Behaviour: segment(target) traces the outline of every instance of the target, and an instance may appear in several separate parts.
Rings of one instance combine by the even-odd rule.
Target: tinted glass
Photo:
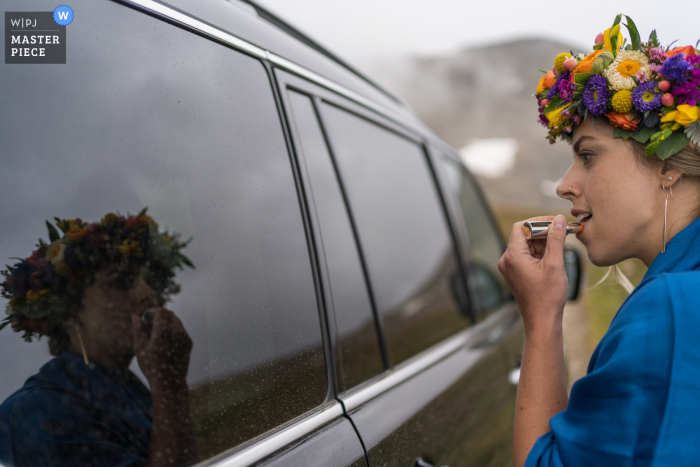
[[[340,390],[348,389],[381,372],[383,368],[372,308],[351,225],[335,171],[311,99],[307,96],[289,90],[295,124],[299,137],[297,146],[298,152],[304,159],[310,185],[307,190],[312,197],[320,229],[317,235],[318,243],[324,249],[329,285],[330,295],[327,299],[330,309],[334,311],[339,351],[339,382]]]
[[[464,168],[445,156],[439,156],[440,165],[450,190],[457,200],[465,223],[471,249],[471,255],[468,264],[469,275],[468,282],[473,309],[478,313],[483,313],[494,309],[509,296],[508,288],[503,277],[499,272],[497,264],[504,251],[499,234],[478,191],[474,181],[469,176]]]
[[[4,259],[30,256],[38,237],[49,239],[44,221],[56,217],[98,222],[107,212],[136,213],[145,207],[160,227],[193,240],[183,251],[197,269],[176,270],[181,290],[167,306],[180,318],[193,343],[188,372],[189,398],[199,452],[205,458],[254,437],[323,403],[328,391],[318,307],[305,231],[291,164],[267,72],[259,61],[115,3],[73,2],[71,6],[82,19],[69,26],[68,65],[0,65],[0,75],[7,92],[0,95],[2,156],[1,184],[12,193],[12,202],[0,203],[0,254]],[[0,332],[0,401],[4,400],[50,359],[45,340],[28,343],[8,328]],[[77,454],[90,439],[90,418],[73,424],[70,406],[56,407],[73,426],[59,426]],[[138,458],[148,455],[149,437],[127,429],[123,438],[127,451]],[[12,433],[14,451],[49,450],[50,446],[19,434],[16,426],[3,426]],[[120,420],[110,403],[92,415]],[[7,10],[27,11],[24,2],[3,2]],[[115,465],[123,458],[113,453],[100,465]],[[51,460],[60,465],[80,465],[68,457]],[[0,453],[9,441],[6,432],[0,434]],[[86,373],[82,358],[77,356],[77,372]],[[91,405],[97,395],[85,393]],[[143,434],[151,426],[142,419]],[[174,420],[179,425],[186,422],[186,416]],[[105,336],[112,331],[105,325],[101,331]],[[142,418],[158,407],[147,407]],[[138,371],[134,358],[130,369]],[[52,407],[40,407],[51,415]]]
[[[452,282],[460,278],[454,250],[441,203],[422,147],[412,141],[336,107],[324,103],[322,115],[328,131],[330,143],[358,230],[361,247],[366,260],[377,307],[382,317],[386,341],[393,363],[399,363],[468,325],[469,321],[460,310],[454,295]]]

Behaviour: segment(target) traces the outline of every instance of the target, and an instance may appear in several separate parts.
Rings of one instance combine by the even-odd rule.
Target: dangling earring
[[[664,192],[665,198],[664,219],[663,230],[662,243],[662,247],[661,254],[665,253],[666,242],[667,228],[667,218],[668,198],[668,194],[665,190],[665,186],[666,185],[662,184],[662,188]],[[672,187],[670,187],[670,193],[673,198],[675,198],[672,193]],[[668,177],[668,181],[672,181],[672,177]]]
[[[87,354],[78,325],[77,323],[74,323],[74,328],[75,328],[82,353],[83,358],[86,365],[89,365],[89,360]]]

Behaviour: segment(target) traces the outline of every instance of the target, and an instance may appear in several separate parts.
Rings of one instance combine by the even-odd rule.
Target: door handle
[[[424,460],[420,457],[418,458],[417,458],[414,464],[414,467],[436,467],[435,465]],[[447,466],[440,466],[443,467],[449,467]]]

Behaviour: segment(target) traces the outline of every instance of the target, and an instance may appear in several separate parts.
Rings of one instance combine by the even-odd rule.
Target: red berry
[[[541,101],[541,105],[546,106],[550,103],[549,99],[544,99]]]
[[[670,88],[670,82],[666,80],[664,80],[658,83],[659,90],[664,91],[664,92],[669,90]]]
[[[674,97],[673,95],[669,93],[665,93],[662,97],[662,104],[667,107],[673,106],[674,102]]]

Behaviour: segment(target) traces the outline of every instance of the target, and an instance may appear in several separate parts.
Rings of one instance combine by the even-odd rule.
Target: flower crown
[[[646,157],[656,154],[662,161],[676,154],[691,142],[700,148],[700,56],[693,46],[661,48],[654,30],[647,42],[643,43],[632,19],[628,15],[626,27],[630,36],[630,43],[623,39],[620,30],[622,15],[617,15],[611,28],[596,36],[594,51],[586,56],[563,53],[555,57],[554,66],[540,81],[536,91],[541,123],[549,129],[548,139],[553,144],[558,136],[571,142],[573,127],[590,116],[594,118],[605,116],[614,127],[614,136],[635,140],[646,145]]]
[[[158,226],[146,212],[145,207],[139,214],[123,216],[112,213],[106,214],[99,223],[84,223],[81,219],[65,220],[54,218],[63,235],[47,221],[50,244],[40,238],[36,249],[27,259],[15,258],[20,261],[0,273],[6,278],[0,285],[2,296],[10,300],[6,308],[7,316],[0,325],[0,330],[11,323],[19,330],[23,330],[25,340],[30,341],[34,333],[42,334],[30,325],[32,321],[52,315],[57,315],[65,319],[80,305],[83,291],[94,279],[95,272],[105,265],[116,266],[120,278],[126,280],[133,279],[134,268],[145,266],[145,280],[156,293],[160,300],[165,301],[180,290],[178,284],[174,282],[174,268],[194,267],[190,260],[180,252],[191,240],[180,242],[178,233],[158,232]]]

